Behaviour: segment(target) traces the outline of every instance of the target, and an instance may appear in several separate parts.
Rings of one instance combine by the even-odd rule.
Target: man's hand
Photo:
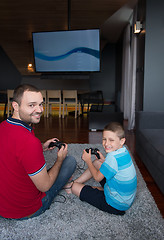
[[[62,161],[63,163],[63,161],[66,157],[68,153],[68,145],[65,143],[64,142],[65,146],[62,145],[60,150],[58,151],[57,156],[57,161]]]
[[[48,147],[51,142],[55,142],[55,140],[59,140],[58,141],[60,140],[56,138],[53,138],[46,141],[46,142],[42,144],[43,150],[44,151],[51,150],[55,148],[55,146],[51,148],[48,148]]]

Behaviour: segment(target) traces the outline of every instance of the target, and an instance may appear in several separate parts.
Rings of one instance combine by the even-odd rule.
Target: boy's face
[[[103,131],[103,133],[102,144],[107,154],[108,153],[114,151],[120,148],[124,145],[125,141],[125,138],[120,139],[117,135],[117,134],[111,131],[107,130]]]

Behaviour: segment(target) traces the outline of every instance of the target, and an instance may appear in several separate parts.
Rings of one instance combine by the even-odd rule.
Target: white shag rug
[[[60,193],[66,197],[65,203],[58,202],[54,202],[49,209],[43,214],[35,218],[22,221],[8,220],[0,218],[0,240],[69,240],[83,240],[85,239],[90,240],[94,239],[109,240],[160,240],[164,239],[164,220],[161,215],[152,196],[147,187],[140,173],[138,168],[135,163],[138,181],[138,189],[136,198],[134,203],[124,216],[116,216],[103,212],[88,204],[80,201],[75,195],[68,195],[63,189]],[[104,152],[101,144],[68,144],[68,148],[69,154],[75,157],[77,162],[78,167],[74,174],[74,178],[78,177],[84,170],[79,170],[79,167],[84,167],[84,163],[81,158],[81,156],[83,149],[91,147],[97,147],[100,151]],[[44,153],[48,168],[52,166],[56,156],[56,149]],[[64,200],[61,196],[57,196],[55,200],[62,201]],[[96,185],[94,181],[90,179],[89,184]]]

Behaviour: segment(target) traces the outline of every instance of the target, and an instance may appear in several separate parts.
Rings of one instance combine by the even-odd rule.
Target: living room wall
[[[164,17],[163,13],[164,9],[164,0],[147,0],[146,5],[146,25],[145,48],[145,60],[144,83],[144,89],[143,110],[146,111],[164,111]]]
[[[0,45],[0,90],[6,90],[8,88],[12,89],[16,87],[16,86],[20,84],[22,78],[20,73],[17,69],[13,63],[7,55],[3,48]]]
[[[115,74],[116,70],[115,58],[116,58],[115,48],[115,44],[109,44],[108,42],[102,50],[101,55],[101,72],[87,74],[83,74],[65,75],[45,75],[41,76],[35,75],[22,76],[10,59],[2,48],[0,46],[0,80],[1,78],[0,85],[0,90],[13,89],[20,84],[26,83],[33,84],[41,89],[76,89],[80,92],[84,92],[102,90],[105,101],[115,101],[115,86],[116,78]]]
[[[103,94],[105,101],[115,101],[115,83],[116,79],[115,72],[116,72],[115,67],[116,69],[115,62],[115,44],[108,44],[110,43],[106,44],[101,53],[101,72],[79,75],[76,74],[72,75],[52,75],[52,74],[40,76],[22,76],[22,80],[21,83],[28,83],[33,84],[39,88],[42,89],[76,89],[80,92],[95,91],[100,90],[104,93]]]
[[[104,99],[107,101],[115,101],[116,97],[115,95],[116,75],[116,46],[117,45],[108,43],[109,44],[106,44],[101,54],[101,72],[99,73],[95,73],[91,74],[90,79],[90,90],[93,91],[97,90],[101,90],[103,91]]]

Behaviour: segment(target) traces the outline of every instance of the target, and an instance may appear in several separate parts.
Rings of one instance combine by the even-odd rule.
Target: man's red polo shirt
[[[42,205],[42,199],[45,195],[45,193],[40,192],[36,187],[31,180],[29,176],[34,175],[41,171],[46,165],[43,153],[42,145],[38,138],[36,138],[31,127],[27,124],[19,120],[11,118],[9,118],[0,124],[0,216],[7,218],[21,218],[29,215],[37,211]]]

